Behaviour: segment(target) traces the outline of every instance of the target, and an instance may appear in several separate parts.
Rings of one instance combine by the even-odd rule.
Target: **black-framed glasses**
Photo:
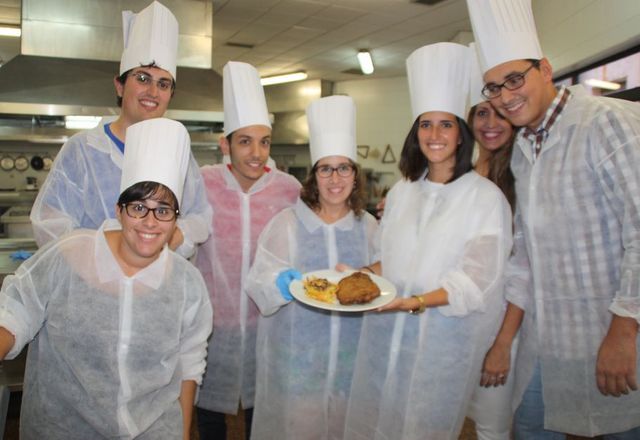
[[[155,79],[150,75],[145,72],[134,72],[127,75],[135,78],[136,82],[141,85],[149,86],[153,83],[155,83],[158,89],[162,91],[170,91],[173,87],[173,81],[169,79],[163,78],[159,79]]]
[[[355,169],[353,165],[346,163],[345,164],[341,164],[336,167],[334,167],[327,165],[320,165],[315,168],[315,172],[319,177],[324,178],[328,178],[332,176],[334,172],[337,172],[338,176],[343,177],[349,177],[353,175],[355,171]]]
[[[150,208],[139,202],[133,202],[129,203],[124,203],[121,205],[125,210],[128,216],[138,219],[145,218],[152,211],[154,216],[158,221],[168,222],[174,220],[179,215],[179,211],[168,206],[159,206],[155,208]]]
[[[525,84],[525,76],[531,69],[540,65],[540,60],[536,60],[525,70],[520,73],[516,73],[507,78],[502,84],[489,83],[484,86],[481,93],[486,99],[493,99],[501,96],[502,90],[503,87],[511,91],[517,90]]]

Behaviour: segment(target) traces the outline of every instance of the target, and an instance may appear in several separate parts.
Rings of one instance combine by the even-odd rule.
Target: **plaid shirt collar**
[[[534,151],[536,158],[539,153],[543,142],[547,139],[549,132],[555,123],[560,117],[562,112],[571,96],[570,91],[564,86],[562,85],[548,109],[542,122],[536,130],[532,130],[526,126],[522,131],[522,137],[531,141],[534,148]]]

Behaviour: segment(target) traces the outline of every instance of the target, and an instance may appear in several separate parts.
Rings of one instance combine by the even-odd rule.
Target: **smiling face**
[[[346,175],[346,168],[350,166],[353,171],[350,176],[341,177],[337,171],[332,171],[331,175],[327,177],[321,177],[317,172],[315,173],[318,190],[318,199],[321,208],[333,207],[344,208],[348,208],[348,200],[354,188],[356,176],[355,168],[348,158],[343,156],[330,156],[319,159],[314,169],[318,170],[322,167],[329,167],[337,169],[341,167]]]
[[[552,81],[552,68],[546,59],[541,59],[539,68],[533,68],[527,72],[522,86],[515,90],[508,90],[505,86],[501,90],[501,95],[496,98],[491,99],[491,103],[497,111],[517,127],[525,126],[536,130],[544,118],[545,114],[555,95],[556,91]],[[484,75],[485,84],[501,84],[513,76],[524,72],[531,66],[532,62],[527,60],[515,60],[498,65],[487,71]]]
[[[165,80],[172,81],[173,79],[170,73],[163,69],[155,67],[138,67],[131,70],[124,84],[120,83],[116,78],[114,82],[117,94],[122,98],[122,108],[121,117],[126,121],[127,126],[148,119],[162,117],[166,111],[172,95],[172,90],[159,90],[156,80]],[[154,80],[146,84],[142,84],[131,75],[139,72],[145,73]]]
[[[490,103],[483,102],[476,105],[474,110],[472,131],[475,138],[481,148],[490,151],[495,151],[504,146],[510,141],[514,130],[512,125],[492,107]]]
[[[231,166],[231,170],[244,192],[249,190],[254,183],[263,176],[266,171],[265,167],[269,157],[271,142],[271,128],[261,125],[254,125],[241,128],[232,133],[230,144],[226,137],[220,138],[220,144],[222,152],[230,156]]]
[[[145,267],[157,259],[165,244],[167,244],[176,229],[176,219],[169,221],[160,221],[156,219],[154,213],[149,211],[144,218],[134,218],[128,214],[125,207],[116,206],[116,215],[122,227],[121,239],[118,248],[118,256],[129,265],[140,268]],[[175,209],[172,205],[172,200],[166,191],[162,191],[145,200],[137,200],[128,203],[141,204],[149,208],[164,207],[170,209]]]
[[[430,179],[435,175],[442,176],[452,175],[456,162],[456,151],[461,140],[459,126],[455,115],[447,112],[438,112],[434,111],[424,113],[420,115],[417,135],[420,149],[427,160],[428,164]]]

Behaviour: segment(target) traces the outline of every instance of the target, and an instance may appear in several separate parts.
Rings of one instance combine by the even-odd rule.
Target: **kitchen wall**
[[[20,157],[24,157],[30,162],[32,157],[36,156],[54,158],[61,145],[34,145],[17,142],[3,142],[0,146],[0,162],[3,158],[8,157],[14,160]],[[29,167],[25,171],[20,171],[14,168],[10,170],[5,170],[0,167],[0,190],[14,189],[18,191],[25,190],[27,185],[26,177],[35,177],[39,186],[43,183],[48,173],[46,170],[34,170],[29,163]]]
[[[334,85],[334,93],[347,95],[353,98],[356,104],[357,112],[357,141],[359,146],[359,162],[363,168],[370,168],[380,173],[379,187],[391,186],[399,178],[398,163],[404,140],[412,122],[408,89],[406,77],[358,80],[339,82]]]

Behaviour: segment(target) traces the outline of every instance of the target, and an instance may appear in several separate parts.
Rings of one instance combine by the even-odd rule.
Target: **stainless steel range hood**
[[[0,67],[0,141],[19,136],[28,141],[40,142],[44,139],[54,139],[56,143],[72,134],[60,127],[57,118],[66,115],[118,115],[113,79],[118,74],[122,45],[122,10],[139,11],[148,5],[151,0],[21,0],[5,0],[15,2],[15,18],[22,28],[20,53]],[[173,11],[180,24],[179,48],[176,91],[166,116],[182,121],[210,121],[218,134],[223,129],[222,77],[211,69],[212,49],[213,3],[209,0],[162,0],[163,4]],[[317,80],[291,85],[273,86],[265,88],[270,111],[274,113],[274,143],[293,145],[306,143],[308,138],[304,110],[310,100],[330,94],[331,84],[324,81]],[[30,126],[3,124],[2,117],[12,115],[52,116],[53,120],[40,119]]]
[[[113,81],[118,72],[122,46],[122,10],[139,11],[148,5],[150,0],[85,0],[79,1],[51,0],[7,0],[13,8],[2,8],[3,21],[21,23],[22,33],[19,54],[0,67],[0,141],[18,140],[36,143],[61,143],[76,131],[64,130],[63,116],[68,115],[89,115],[98,116],[117,115],[116,96]],[[198,124],[203,124],[202,131],[222,131],[222,77],[211,69],[212,3],[205,0],[162,0],[174,13],[180,23],[179,50],[176,91],[166,116],[190,123],[198,130]],[[203,143],[210,144],[208,137]]]
[[[115,106],[114,76],[118,74],[119,62],[122,50],[122,9],[138,11],[149,5],[149,0],[85,0],[79,1],[57,0],[23,0],[21,14],[22,35],[19,55],[0,67],[0,102],[10,102],[107,107]],[[212,27],[212,3],[205,0],[162,0],[164,4],[172,10],[180,24],[177,82],[178,86],[170,109],[217,111],[222,111],[222,79],[211,67]],[[20,14],[19,0],[13,0],[17,4],[13,14]]]

